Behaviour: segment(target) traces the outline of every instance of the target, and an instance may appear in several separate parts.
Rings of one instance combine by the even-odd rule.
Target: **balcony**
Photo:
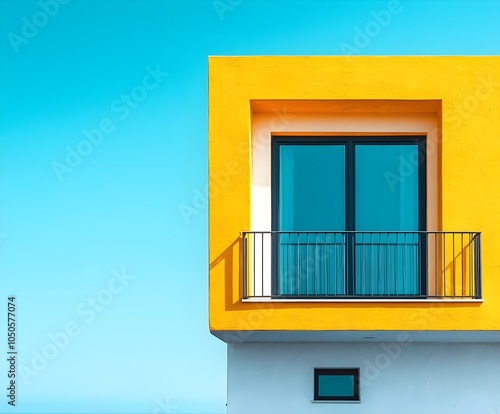
[[[479,232],[439,232],[429,231],[367,232],[341,231],[307,232],[266,231],[262,232],[246,231],[242,233],[242,299],[318,300],[353,299],[440,299],[444,300],[481,299],[481,249]]]

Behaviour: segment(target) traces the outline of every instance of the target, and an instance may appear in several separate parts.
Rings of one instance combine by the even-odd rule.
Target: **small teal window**
[[[359,390],[359,368],[315,368],[314,373],[314,401],[360,401]]]

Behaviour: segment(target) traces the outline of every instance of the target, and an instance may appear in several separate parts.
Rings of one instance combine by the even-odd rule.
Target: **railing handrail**
[[[348,233],[361,234],[425,234],[472,234],[479,235],[482,233],[479,231],[378,231],[362,230],[350,231],[346,230],[324,231],[283,231],[266,230],[262,231],[241,231],[241,234],[259,234],[263,233],[268,234],[344,234]]]

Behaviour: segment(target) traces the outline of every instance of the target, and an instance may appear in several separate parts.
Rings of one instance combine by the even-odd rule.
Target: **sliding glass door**
[[[272,149],[273,193],[273,230],[279,231],[274,235],[274,265],[273,294],[289,296],[316,295],[332,296],[417,295],[425,288],[421,272],[423,246],[418,231],[425,230],[425,145],[422,137],[274,137]]]

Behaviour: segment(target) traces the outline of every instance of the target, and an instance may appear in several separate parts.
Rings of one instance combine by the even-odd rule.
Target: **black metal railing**
[[[352,231],[298,232],[270,231],[261,232],[245,231],[242,235],[242,298],[323,299],[327,298],[338,299],[402,298],[423,299],[430,298],[453,299],[481,299],[481,249],[479,232],[437,232],[433,231],[417,232],[356,232]]]

